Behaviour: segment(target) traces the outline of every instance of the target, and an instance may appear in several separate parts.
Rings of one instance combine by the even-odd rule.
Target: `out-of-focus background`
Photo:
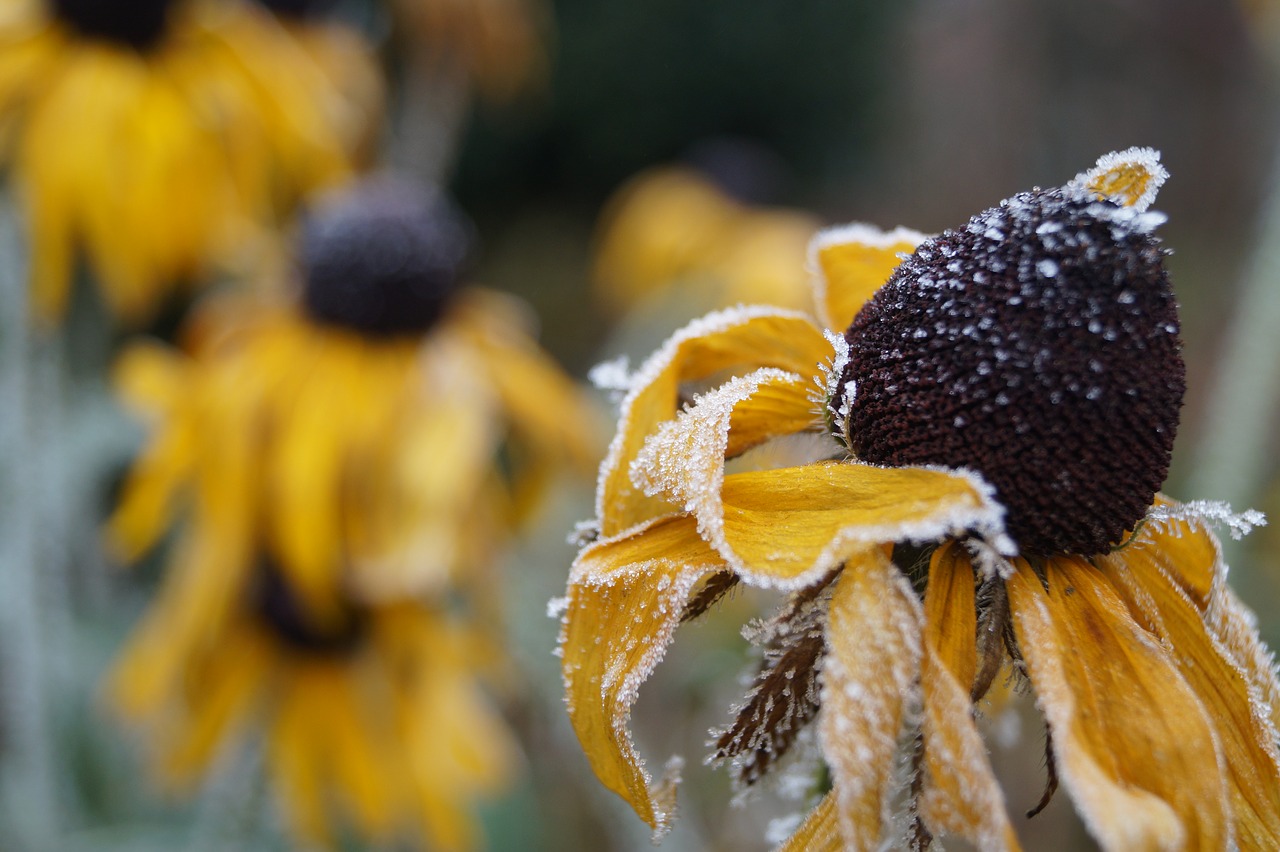
[[[579,381],[595,363],[625,354],[634,366],[684,322],[741,296],[775,292],[765,273],[804,282],[802,235],[817,226],[855,221],[938,232],[1022,189],[1062,184],[1106,152],[1136,145],[1156,147],[1172,176],[1156,202],[1182,316],[1189,389],[1167,492],[1178,499],[1218,499],[1280,516],[1280,456],[1277,438],[1280,206],[1280,33],[1268,4],[1211,0],[931,0],[883,4],[864,0],[555,1],[540,7],[496,0],[398,0],[432,8],[436,25],[473,3],[497,17],[524,15],[535,45],[495,42],[476,75],[442,60],[450,40],[414,39],[388,4],[352,1],[325,10],[369,41],[387,78],[387,118],[376,131],[373,160],[443,184],[475,223],[480,248],[472,279],[526,300],[539,320],[541,344]],[[188,797],[165,792],[147,779],[140,733],[123,731],[103,705],[102,678],[161,581],[163,553],[129,570],[100,555],[99,531],[142,433],[106,391],[107,364],[128,336],[80,299],[53,345],[6,343],[6,358],[35,358],[0,404],[43,426],[51,448],[34,457],[5,452],[5,529],[29,546],[7,548],[0,581],[7,616],[0,653],[0,848],[15,850],[284,849],[297,845],[261,776],[261,746],[242,745]],[[575,521],[591,516],[592,481],[563,480],[502,552],[500,572],[506,635],[520,686],[498,700],[526,755],[514,784],[478,804],[487,849],[650,849],[647,828],[593,779],[564,717],[549,599],[561,594],[574,550],[565,540]],[[765,849],[768,822],[789,809],[766,789],[736,803],[725,774],[702,765],[708,727],[725,723],[753,659],[738,629],[774,602],[743,593],[681,633],[669,657],[642,691],[634,719],[639,750],[655,768],[674,752],[686,756],[679,820],[662,849]],[[1021,821],[1044,785],[1042,733],[1025,698],[989,714],[991,748],[1027,849],[1092,849],[1062,793],[1035,820]],[[1280,525],[1229,545],[1232,584],[1256,612],[1269,645],[1280,644]],[[648,259],[628,255],[649,235],[672,255],[704,225],[706,217],[776,213],[726,231],[712,258]],[[26,260],[19,209],[9,202],[0,261],[8,292],[21,291]],[[605,240],[645,196],[655,211],[612,247]],[[334,843],[342,849],[412,848],[346,831]],[[185,309],[167,307],[147,330],[173,341]],[[58,507],[63,528],[32,527],[31,503]],[[513,84],[503,67],[526,47],[538,55]],[[36,575],[13,563],[34,554],[42,561]]]

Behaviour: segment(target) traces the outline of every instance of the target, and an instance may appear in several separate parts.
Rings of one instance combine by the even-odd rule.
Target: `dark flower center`
[[[144,51],[154,46],[164,32],[167,14],[173,0],[53,0],[53,9],[58,19],[82,35],[111,41]]]
[[[304,229],[300,253],[304,284],[302,302],[312,318],[374,336],[417,335],[427,330],[440,318],[457,287],[472,241],[471,228],[462,215],[441,194],[383,180],[367,182],[338,201],[314,212]]]
[[[260,564],[253,598],[258,615],[282,643],[298,651],[314,655],[335,656],[349,653],[358,646],[366,634],[367,614],[355,608],[344,614],[339,622],[333,625],[321,625],[313,615],[307,612],[304,604],[290,586],[280,567],[267,557]]]
[[[256,0],[259,4],[282,18],[288,18],[303,19],[324,13],[333,5],[332,0]]]
[[[1144,514],[1167,473],[1185,387],[1177,311],[1159,242],[1150,232],[1164,217],[1091,199],[1070,189],[1023,193],[974,217],[963,230],[947,232],[922,244],[863,308],[844,335],[851,351],[832,404],[851,450],[865,462],[895,466],[927,464],[974,469],[993,485],[1007,512],[1007,529],[1024,553],[1101,553],[1110,550]]]

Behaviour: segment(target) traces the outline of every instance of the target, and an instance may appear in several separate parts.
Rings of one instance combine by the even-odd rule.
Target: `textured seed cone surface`
[[[963,230],[945,232],[921,245],[855,318],[845,335],[851,351],[831,408],[848,412],[840,424],[852,451],[865,462],[895,466],[928,464],[975,470],[993,485],[1006,511],[1007,530],[1024,554],[1075,553],[1087,555],[1110,551],[1146,511],[1167,473],[1185,387],[1177,311],[1158,240],[1149,233],[1164,218],[1057,189],[1020,194],[974,217]]]

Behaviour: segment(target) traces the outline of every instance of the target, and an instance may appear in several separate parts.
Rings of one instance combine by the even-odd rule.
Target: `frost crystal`
[[[1171,521],[1199,522],[1212,526],[1226,526],[1233,540],[1239,540],[1250,533],[1256,527],[1265,526],[1267,521],[1263,513],[1251,509],[1238,513],[1234,512],[1227,503],[1218,501],[1197,500],[1185,503],[1153,506],[1147,514],[1147,519],[1160,524]]]
[[[631,389],[633,377],[629,368],[629,358],[625,355],[621,355],[616,358],[601,362],[592,367],[588,373],[588,379],[597,388],[619,395],[627,393]]]

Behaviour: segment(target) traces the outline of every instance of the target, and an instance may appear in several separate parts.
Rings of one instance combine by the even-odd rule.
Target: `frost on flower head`
[[[1020,789],[1008,804],[990,766],[974,710],[1000,674],[1027,682],[1045,719],[1049,792],[1061,784],[1102,849],[1268,849],[1280,846],[1280,681],[1244,607],[1227,588],[1215,524],[1241,532],[1262,519],[1204,502],[1180,504],[1160,494],[1185,386],[1176,307],[1154,229],[1164,217],[1147,209],[1165,175],[1154,151],[1135,149],[1107,156],[1062,188],[1023,193],[935,238],[851,225],[819,234],[809,252],[822,328],[796,314],[766,309],[721,312],[680,331],[628,380],[615,442],[601,469],[595,526],[601,537],[584,545],[572,569],[563,609],[561,649],[570,718],[596,774],[659,832],[670,822],[673,779],[652,780],[630,736],[628,717],[639,689],[684,621],[699,616],[739,582],[787,593],[779,614],[748,631],[762,650],[760,674],[725,726],[713,734],[711,759],[748,787],[772,773],[802,736],[816,741],[823,762],[810,779],[820,795],[783,848],[926,848],[935,837],[958,837],[983,850],[1020,848],[1009,808],[1037,810]],[[778,455],[757,452],[798,434],[827,443],[798,463],[760,463]]]

